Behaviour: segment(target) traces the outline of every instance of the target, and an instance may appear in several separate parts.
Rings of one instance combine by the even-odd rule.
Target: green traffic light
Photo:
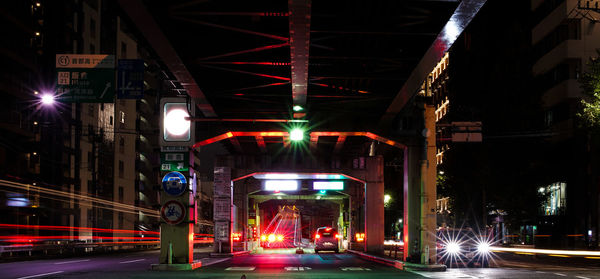
[[[294,105],[293,108],[293,109],[295,112],[302,111],[304,108],[303,107],[298,105]]]
[[[291,130],[290,135],[290,140],[293,141],[302,141],[304,137],[304,132],[302,129],[298,128],[295,128]]]

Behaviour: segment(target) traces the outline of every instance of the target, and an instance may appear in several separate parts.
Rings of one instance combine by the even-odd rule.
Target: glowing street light
[[[385,194],[384,197],[384,204],[387,204],[385,205],[389,204],[389,203],[391,200],[391,196],[389,194]]]
[[[48,93],[41,95],[41,102],[43,105],[47,105],[49,106],[54,104],[55,102],[55,98],[52,94]]]

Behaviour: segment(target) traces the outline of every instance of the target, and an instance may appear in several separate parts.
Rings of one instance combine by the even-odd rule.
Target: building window
[[[533,48],[533,52],[534,60],[537,60],[552,50],[561,43],[567,40],[581,40],[581,19],[569,19],[559,25],[536,44]]]
[[[125,112],[121,111],[120,111],[119,115],[119,119],[120,123],[124,124],[125,122]]]
[[[118,165],[119,177],[122,178],[124,177],[124,162],[120,160],[119,159]]]
[[[124,189],[121,185],[118,189],[118,201],[121,203],[123,203],[124,197]]]
[[[114,119],[113,116],[110,116],[109,119],[109,125],[111,125],[112,127]]]
[[[566,207],[566,186],[567,186],[565,182],[557,182],[545,187],[541,187],[539,190],[540,193],[545,195],[546,198],[543,204],[542,211],[543,209],[543,215],[549,216],[554,215],[564,215]]]

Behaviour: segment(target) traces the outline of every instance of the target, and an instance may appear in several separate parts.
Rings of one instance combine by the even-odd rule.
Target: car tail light
[[[263,242],[267,240],[267,236],[265,235],[261,235],[260,239],[262,240],[260,241],[264,241]]]
[[[277,241],[281,242],[282,240],[283,242],[284,236],[283,235],[277,235]]]
[[[315,237],[315,239],[319,239],[321,237],[320,234],[316,234]]]
[[[270,234],[268,237],[268,241],[270,242],[274,242],[276,240],[276,236],[274,234]]]

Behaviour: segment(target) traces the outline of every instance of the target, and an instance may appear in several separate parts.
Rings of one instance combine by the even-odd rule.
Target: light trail
[[[61,235],[55,236],[46,236],[24,235],[11,235],[7,236],[0,236],[0,241],[17,242],[43,241],[54,240],[78,240],[82,237],[78,236],[59,236]],[[159,240],[159,237],[139,237],[117,236],[86,236],[85,239],[100,240],[112,240],[116,239],[131,240]]]
[[[523,253],[542,254],[551,255],[549,254],[556,255],[583,256],[600,256],[600,251],[576,250],[562,250],[546,249],[524,248],[501,247],[495,246],[489,247],[493,251],[508,252]]]
[[[95,232],[118,233],[126,233],[143,234],[160,235],[160,232],[152,231],[129,230],[117,229],[107,229],[99,228],[83,227],[61,226],[37,225],[8,224],[0,224],[0,228],[6,228],[29,229],[51,230],[64,231],[88,231]]]
[[[153,217],[160,217],[160,216],[157,210],[154,210],[130,205],[107,200],[85,195],[61,191],[48,188],[44,188],[37,186],[9,181],[5,180],[0,180],[0,185],[8,187],[15,188],[27,191],[36,191],[40,194],[49,194],[69,198],[69,202],[73,199],[78,199],[90,202],[100,203],[105,205],[112,206],[112,208],[109,209],[118,210],[118,209],[129,210],[125,212],[133,213],[136,211],[144,212],[143,213]]]

